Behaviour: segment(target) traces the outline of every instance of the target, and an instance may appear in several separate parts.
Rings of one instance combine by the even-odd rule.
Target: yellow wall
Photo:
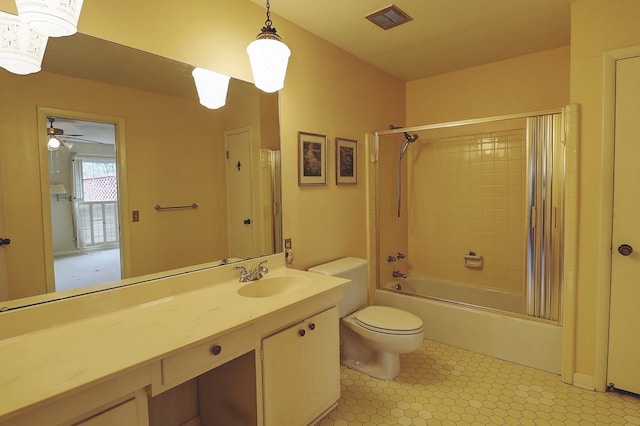
[[[36,106],[119,117],[125,119],[126,137],[126,163],[128,175],[128,200],[131,210],[140,210],[140,223],[131,223],[130,230],[132,274],[138,275],[227,257],[225,183],[222,135],[216,114],[190,101],[46,73],[22,77],[1,71],[0,78],[4,102],[0,103],[0,172],[3,183],[4,225],[12,240],[8,269],[13,298],[43,293],[45,288],[42,210],[39,155],[47,155],[46,149],[38,145],[36,113]],[[201,207],[195,211],[158,213],[154,209],[155,204],[179,205],[196,202]]]
[[[366,257],[365,163],[364,135],[391,124],[403,124],[405,113],[404,83],[366,64],[291,23],[278,18],[275,6],[271,17],[279,32],[292,51],[285,87],[279,94],[283,190],[283,235],[292,238],[295,260],[293,267],[303,269],[315,264],[346,255]],[[241,79],[252,80],[246,47],[255,37],[264,22],[265,9],[247,1],[223,0],[199,0],[191,2],[187,8],[181,2],[163,2],[162,7],[149,7],[150,2],[132,2],[124,0],[115,0],[107,2],[86,2],[79,23],[80,32],[228,74]],[[328,135],[327,185],[320,187],[299,187],[297,181],[298,130]],[[166,178],[144,179],[145,174],[158,175],[164,167],[165,153],[149,151],[141,146],[127,151],[127,156],[146,157],[144,168],[133,170],[129,179],[131,183],[142,178],[139,189],[131,191],[130,209],[141,209],[142,220],[149,216],[144,210],[158,202],[152,194],[144,191],[145,185],[174,185]],[[358,185],[336,187],[335,181],[334,137],[344,137],[358,140]],[[40,205],[39,194],[33,193],[39,184],[38,176],[26,176],[22,183],[28,203],[26,215],[39,215]],[[26,251],[42,253],[42,236],[29,229],[25,220],[20,226],[32,238],[22,240]],[[151,251],[145,264],[133,272],[138,274],[169,261],[171,256],[159,255]],[[137,237],[146,239],[149,246],[159,246],[166,243],[166,235],[146,229],[137,233]],[[35,126],[31,126],[33,120],[14,116],[16,125],[26,128],[25,138],[35,139]],[[21,164],[37,165],[38,159],[33,149],[21,151],[17,157]],[[0,10],[15,13],[15,3],[10,0],[0,0]],[[175,164],[178,176],[186,176],[192,167],[184,163]],[[26,217],[17,212],[8,211],[5,204],[5,216],[19,222]],[[24,256],[16,265],[23,271],[29,269],[32,259]],[[3,161],[3,177],[17,170],[17,164],[5,166]],[[172,141],[185,141],[179,130],[171,130]],[[15,110],[21,98],[17,90],[11,97]],[[167,224],[153,229],[165,230],[171,235],[176,231]],[[100,103],[96,101],[96,107],[86,106],[88,112],[100,111]],[[39,285],[44,280],[42,275],[28,278]],[[158,119],[148,122],[149,128],[158,124]],[[199,238],[199,243],[206,239],[203,233]],[[140,135],[130,136],[127,128],[127,140]],[[193,198],[188,192],[183,197]]]
[[[575,369],[577,373],[596,378],[595,386],[604,390],[603,364],[601,359],[606,358],[606,343],[597,339],[599,329],[606,326],[608,319],[598,317],[600,304],[608,303],[607,292],[599,293],[598,288],[607,288],[610,250],[610,241],[600,230],[611,226],[611,218],[602,212],[613,189],[606,182],[610,179],[612,164],[603,162],[603,152],[610,148],[604,147],[603,132],[603,52],[615,49],[640,45],[640,27],[637,20],[640,15],[640,3],[635,0],[579,0],[572,2],[571,69],[571,102],[581,106],[579,156],[579,207],[577,300]]]
[[[569,46],[452,72],[429,78],[408,82],[406,86],[407,94],[407,126],[413,126],[475,118],[559,108],[567,104],[569,97]]]
[[[291,23],[277,17],[276,4],[271,10],[274,25],[292,51],[284,90],[280,91],[280,122],[282,155],[283,227],[284,237],[292,237],[295,260],[293,267],[304,269],[312,265],[346,255],[366,257],[365,167],[359,167],[357,186],[335,187],[334,137],[345,137],[359,140],[358,162],[364,166],[364,135],[393,123],[403,123],[405,115],[404,83],[368,65]],[[229,0],[197,0],[186,7],[178,2],[164,2],[162,7],[148,8],[146,2],[134,3],[124,0],[106,2],[88,2],[81,18],[80,31],[228,74],[246,80],[252,80],[245,48],[255,37],[264,22],[264,9],[250,2]],[[326,134],[328,138],[327,185],[320,187],[299,187],[297,183],[297,131]],[[158,33],[159,26],[168,30]]]

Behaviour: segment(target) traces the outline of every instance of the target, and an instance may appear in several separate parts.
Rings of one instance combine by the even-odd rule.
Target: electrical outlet
[[[140,219],[139,214],[139,210],[133,210],[132,213],[132,222],[139,222]]]
[[[292,249],[292,242],[291,238],[286,238],[284,241],[284,246],[285,250],[289,250]]]

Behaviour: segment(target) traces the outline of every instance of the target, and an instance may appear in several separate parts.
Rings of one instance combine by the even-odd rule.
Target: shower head
[[[400,160],[404,156],[410,143],[411,143],[415,142],[418,138],[418,134],[410,135],[406,132],[404,132],[404,140],[405,142],[400,152]]]
[[[418,138],[418,134],[410,135],[406,132],[404,132],[404,136],[406,144],[407,143],[411,143],[415,142]]]

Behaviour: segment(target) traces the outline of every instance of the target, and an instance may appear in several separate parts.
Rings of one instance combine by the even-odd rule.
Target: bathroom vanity
[[[151,277],[145,281],[91,295],[80,296],[0,313],[0,425],[217,425],[309,424],[333,407],[340,395],[338,317],[337,306],[346,280],[285,268],[281,254],[220,267],[177,272],[171,276]],[[237,265],[252,267],[260,260],[268,260],[269,273],[259,281],[239,283]]]

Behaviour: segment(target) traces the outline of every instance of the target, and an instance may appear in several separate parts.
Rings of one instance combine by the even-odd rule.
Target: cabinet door
[[[338,400],[340,393],[339,348],[338,310],[333,307],[263,340],[263,374],[264,422],[266,426],[279,425],[307,425]]]
[[[306,388],[304,394],[307,398],[305,405],[307,408],[308,422],[312,421],[339,399],[340,395],[340,372],[339,349],[339,326],[338,309],[334,307],[305,321],[306,327],[306,360],[304,369]]]
[[[264,407],[264,423],[269,426],[276,425],[288,426],[305,424],[305,411],[301,399],[303,392],[304,381],[302,375],[306,365],[304,353],[305,338],[306,333],[304,321],[267,338],[263,339],[263,373]]]

